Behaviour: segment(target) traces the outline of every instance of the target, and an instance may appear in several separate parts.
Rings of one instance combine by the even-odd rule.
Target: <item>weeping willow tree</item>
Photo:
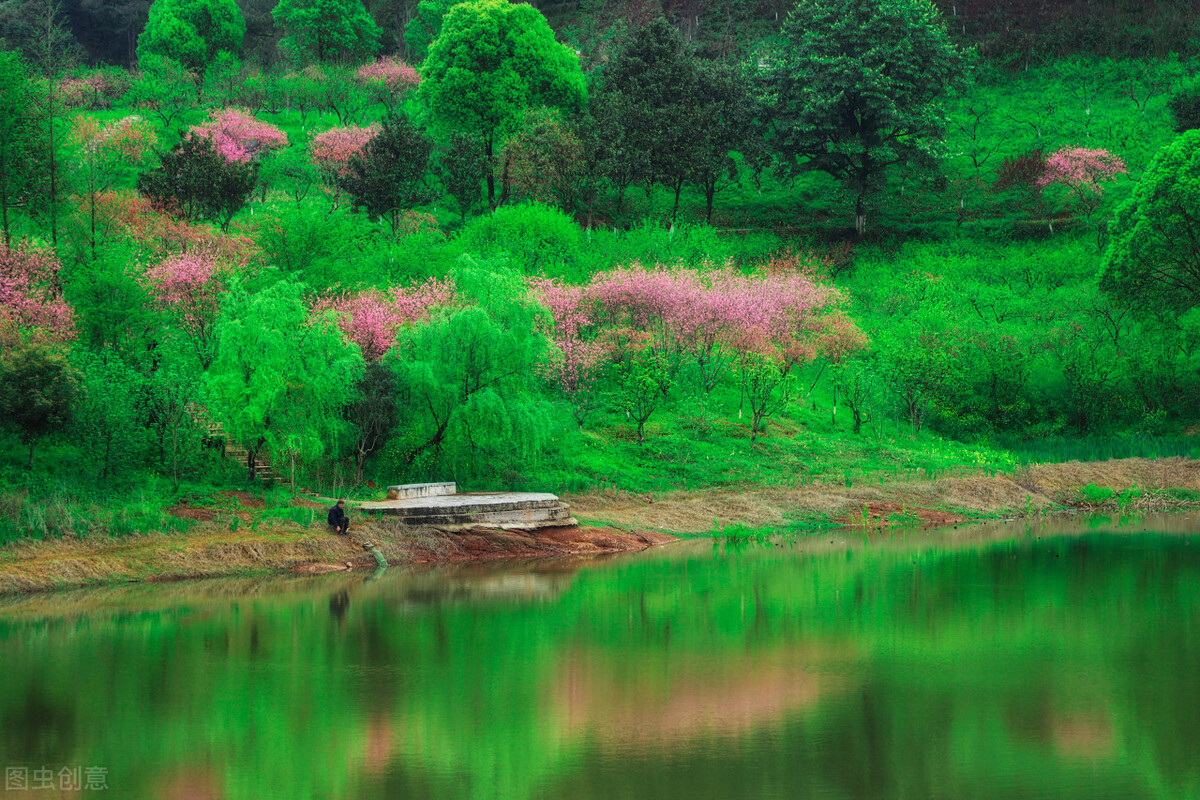
[[[275,457],[284,457],[294,485],[296,465],[325,455],[348,433],[343,411],[353,398],[355,382],[362,376],[363,362],[356,348],[346,346],[330,318],[311,318],[302,300],[300,285],[284,281],[253,293],[236,285],[223,304],[216,326],[217,354],[205,378],[205,395],[211,416],[222,423],[227,436],[246,447],[248,478],[254,479],[256,460],[265,446]]]
[[[406,332],[390,356],[399,389],[402,424],[393,444],[393,466],[412,479],[453,479],[479,485],[510,484],[535,461],[547,438],[547,426],[537,389],[537,367],[549,344],[537,321],[546,312],[529,297],[520,276],[510,271],[492,271],[468,259],[456,270],[455,281],[466,306],[443,313]]]

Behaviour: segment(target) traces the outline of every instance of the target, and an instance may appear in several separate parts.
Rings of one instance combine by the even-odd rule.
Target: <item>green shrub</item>
[[[522,203],[497,209],[493,214],[476,218],[466,225],[461,232],[461,244],[466,251],[478,254],[488,259],[506,255],[511,266],[528,275],[543,274],[549,277],[577,278],[580,242],[580,229],[569,216],[557,208],[538,203]]]
[[[1171,96],[1168,102],[1174,121],[1176,132],[1180,133],[1200,127],[1200,74],[1179,84]]]
[[[1092,504],[1101,504],[1113,498],[1117,494],[1115,490],[1107,487],[1099,487],[1094,484],[1089,484],[1081,488],[1081,493],[1084,497],[1086,501]]]

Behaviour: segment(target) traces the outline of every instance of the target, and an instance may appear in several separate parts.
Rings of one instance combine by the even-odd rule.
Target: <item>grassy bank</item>
[[[702,533],[725,528],[784,528],[807,529],[834,526],[953,524],[975,520],[1081,511],[1145,511],[1195,507],[1200,499],[1200,462],[1178,457],[1157,459],[1134,458],[1095,462],[1074,462],[1025,466],[1003,474],[959,474],[931,479],[917,475],[899,480],[867,477],[851,484],[815,483],[799,486],[728,488],[658,495],[622,493],[592,493],[570,498],[573,511],[581,520],[603,519],[607,523],[669,530],[680,533]]]

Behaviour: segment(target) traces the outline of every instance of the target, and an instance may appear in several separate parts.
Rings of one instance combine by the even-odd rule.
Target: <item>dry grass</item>
[[[783,489],[731,488],[672,493],[658,497],[624,494],[615,496],[590,493],[566,498],[578,517],[615,524],[688,533],[710,532],[715,525],[760,528],[783,526],[795,521],[837,520],[861,512],[864,503],[889,503],[910,509],[929,508],[952,510],[971,516],[997,516],[1029,509],[1042,510],[1063,501],[1065,495],[1087,484],[1123,489],[1135,484],[1149,490],[1168,488],[1200,489],[1200,462],[1179,458],[1160,459],[1126,459],[1103,462],[1036,465],[1007,476],[958,478],[845,487],[818,485]]]

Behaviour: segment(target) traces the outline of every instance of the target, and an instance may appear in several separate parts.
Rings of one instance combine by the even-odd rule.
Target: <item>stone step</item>
[[[373,512],[396,517],[405,525],[446,527],[460,529],[480,526],[525,529],[552,526],[568,526],[577,524],[571,515],[569,508],[555,495],[547,493],[480,493],[472,494],[438,495],[412,499],[362,503],[358,508],[361,512],[369,513]]]
[[[402,521],[408,525],[437,526],[477,525],[492,526],[559,523],[566,524],[572,517],[569,509],[566,505],[560,504],[555,507],[532,508],[513,510],[466,513],[416,515],[405,516]]]
[[[411,501],[408,505],[377,509],[385,513],[405,517],[452,514],[457,515],[496,512],[518,511],[553,508],[562,502],[555,496],[527,500],[515,499],[490,502],[483,498],[459,495],[456,503],[438,503]]]
[[[433,483],[410,484],[387,486],[387,500],[400,500],[427,497],[455,495],[457,491],[456,482],[437,482]]]

